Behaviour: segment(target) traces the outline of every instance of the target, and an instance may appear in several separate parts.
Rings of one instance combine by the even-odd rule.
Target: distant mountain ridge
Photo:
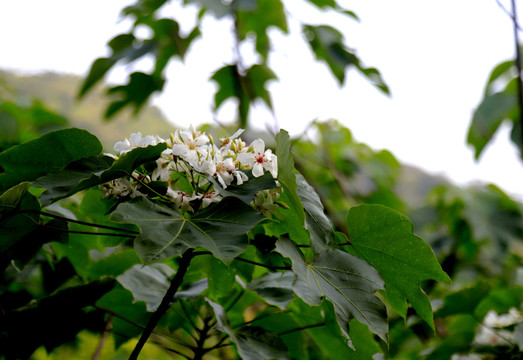
[[[170,123],[158,107],[154,106],[145,106],[137,116],[128,111],[124,111],[110,120],[106,120],[103,116],[107,103],[103,87],[95,88],[91,93],[81,100],[75,99],[83,79],[79,76],[50,72],[28,75],[20,75],[0,69],[0,96],[10,98],[18,103],[29,102],[35,99],[41,100],[46,107],[69,120],[70,126],[85,129],[97,136],[103,144],[105,151],[112,151],[115,142],[128,138],[131,133],[140,132],[144,134],[157,134],[163,137],[168,137],[171,132],[176,126]]]

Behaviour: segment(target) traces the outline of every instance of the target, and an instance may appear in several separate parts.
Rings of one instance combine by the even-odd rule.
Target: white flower
[[[220,147],[222,150],[227,150],[231,148],[231,143],[232,143],[234,139],[238,138],[244,131],[244,129],[240,129],[236,131],[232,136],[224,138],[220,138],[221,143]]]
[[[198,153],[205,157],[207,154],[207,149],[203,145],[207,144],[210,140],[208,136],[199,132],[195,131],[191,124],[190,130],[176,131],[173,137],[174,142],[172,148],[172,155],[180,156],[187,160],[187,161],[192,162],[198,159]]]
[[[134,133],[130,135],[129,139],[125,139],[124,141],[118,141],[114,146],[114,150],[121,155],[132,150],[133,149],[139,147],[145,147],[151,145],[157,145],[160,139],[161,138],[156,138],[148,134],[145,138],[142,138],[142,135],[139,131],[138,133]]]
[[[250,152],[240,153],[237,156],[237,160],[243,165],[247,165],[251,167],[253,176],[256,177],[262,176],[264,172],[264,169],[268,171],[272,174],[273,178],[276,178],[278,169],[277,162],[277,158],[270,149],[265,150],[265,145],[262,139],[257,139],[250,144],[254,152]]]
[[[188,212],[186,211],[194,212],[194,210],[190,204],[191,200],[201,199],[202,195],[194,194],[190,195],[182,191],[172,190],[169,186],[167,190],[167,195],[172,198],[174,203],[181,209],[183,213]]]
[[[132,183],[126,178],[118,178],[102,184],[98,187],[102,190],[102,195],[104,198],[113,197],[117,198],[124,197],[128,197],[134,198],[138,196],[143,195],[138,189],[138,184]]]
[[[205,208],[214,202],[218,202],[221,201],[222,198],[217,191],[213,191],[211,192],[206,194],[202,199],[202,203],[201,208]]]

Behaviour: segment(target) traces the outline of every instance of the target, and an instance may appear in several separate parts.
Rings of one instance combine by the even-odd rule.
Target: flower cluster
[[[481,345],[498,346],[515,344],[515,339],[514,332],[508,329],[510,327],[523,321],[523,317],[520,311],[515,308],[511,308],[507,314],[498,315],[495,310],[490,310],[487,314],[478,330],[479,330],[475,337],[474,342]]]
[[[247,145],[240,137],[244,130],[240,129],[231,136],[221,139],[216,143],[211,135],[195,130],[192,126],[188,129],[177,130],[167,139],[149,135],[144,137],[139,133],[131,134],[130,138],[116,143],[114,147],[117,155],[109,155],[116,159],[135,148],[165,143],[167,147],[156,161],[156,166],[152,172],[136,170],[130,179],[117,179],[100,186],[105,197],[134,197],[143,195],[140,189],[150,183],[158,181],[167,183],[167,191],[161,195],[169,199],[184,212],[193,212],[221,200],[221,196],[207,177],[214,177],[224,190],[232,184],[240,185],[249,180],[246,171],[250,169],[253,177],[261,177],[267,170],[276,179],[278,170],[277,158],[270,149],[265,149],[264,140],[258,139]],[[259,191],[252,206],[259,211],[265,213],[274,207],[274,202],[279,196],[279,191],[266,189]]]

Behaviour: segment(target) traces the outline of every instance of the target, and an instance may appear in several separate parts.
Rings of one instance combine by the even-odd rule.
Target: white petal
[[[258,177],[263,175],[264,173],[262,164],[258,163],[255,163],[252,170],[252,173],[254,177]]]
[[[130,135],[129,139],[131,144],[133,147],[138,146],[142,138],[142,135],[139,131],[138,133],[134,133]]]
[[[250,153],[239,153],[237,156],[237,160],[243,165],[253,165],[255,161],[254,156],[254,154],[249,152]]]
[[[255,139],[251,144],[251,145],[254,150],[255,154],[263,154],[265,150],[265,145],[263,140],[261,139]]]
[[[183,144],[174,144],[172,148],[172,154],[178,156],[185,154],[189,149],[188,149],[187,145]]]

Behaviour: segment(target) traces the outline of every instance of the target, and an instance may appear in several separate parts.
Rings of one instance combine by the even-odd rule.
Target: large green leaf
[[[280,338],[273,332],[265,330],[263,328],[252,326],[245,326],[235,331],[233,331],[230,325],[224,308],[220,305],[209,300],[207,300],[213,309],[217,320],[217,329],[227,334],[236,347],[241,359],[248,360],[283,359],[288,359],[286,346]]]
[[[384,206],[378,205],[362,205],[351,209],[347,218],[349,228],[351,245],[346,249],[351,253],[365,260],[380,272],[387,287],[387,295],[391,297],[391,293],[401,297],[395,301],[407,298],[421,318],[434,328],[432,309],[428,298],[421,288],[420,283],[427,280],[446,281],[451,281],[437,261],[429,245],[413,234],[413,226],[408,218]],[[402,312],[399,308],[395,311]]]
[[[33,185],[42,187],[47,189],[40,197],[41,205],[46,206],[58,200],[72,195],[82,190],[119,178],[126,176],[130,176],[135,169],[141,165],[159,158],[161,154],[166,148],[166,143],[161,143],[157,145],[144,147],[138,147],[126,153],[116,160],[106,156],[91,157],[72,163],[64,169],[56,173],[39,178]]]
[[[517,95],[508,91],[504,91],[485,96],[481,103],[474,113],[469,129],[467,137],[467,142],[473,146],[475,150],[475,158],[478,159],[484,148],[490,140],[501,124],[505,120],[512,119],[517,116],[518,106]]]
[[[280,238],[276,244],[276,251],[291,259],[293,270],[296,274],[297,278],[293,286],[294,291],[302,300],[311,305],[319,305],[324,297],[333,303],[338,323],[344,335],[349,337],[349,322],[353,317],[368,326],[371,331],[387,342],[388,327],[385,312],[385,305],[373,294],[384,287],[383,281],[375,269],[363,260],[337,249],[326,249],[317,254],[313,261],[307,261],[295,243],[285,238]]]
[[[35,180],[39,177],[48,173],[55,172],[80,159],[100,154],[102,150],[102,144],[95,136],[84,130],[73,128],[48,133],[37,139],[12,147],[7,150],[0,153],[0,193],[13,186],[22,182]]]
[[[200,246],[209,250],[218,258],[228,264],[248,247],[246,233],[264,217],[237,198],[224,198],[220,203],[209,207],[195,214],[190,218],[182,216],[176,208],[163,204],[154,202],[144,197],[140,197],[131,202],[120,204],[113,214],[113,220],[126,223],[135,223],[142,231],[135,241],[135,247],[140,257],[147,263],[182,254],[186,249]]]

